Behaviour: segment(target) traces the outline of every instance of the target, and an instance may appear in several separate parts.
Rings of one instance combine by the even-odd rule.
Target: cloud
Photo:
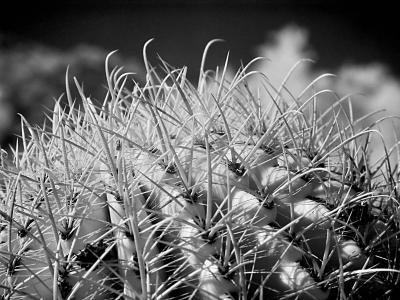
[[[20,134],[20,123],[17,113],[24,115],[31,124],[42,124],[44,119],[43,112],[47,108],[52,109],[55,99],[59,98],[65,90],[65,73],[68,65],[69,69],[71,91],[79,104],[79,96],[75,88],[73,77],[75,76],[83,85],[85,93],[98,103],[102,103],[106,94],[104,68],[104,62],[108,52],[104,49],[97,47],[85,45],[80,45],[68,50],[60,50],[38,45],[23,44],[20,46],[0,50],[0,144],[12,143],[14,134]],[[142,74],[138,63],[132,58],[126,58],[116,53],[111,60],[111,67],[116,65],[123,66],[125,71],[135,72]],[[139,81],[143,78],[134,77]],[[64,96],[63,100],[67,103]]]
[[[284,94],[284,98],[296,97],[317,77],[327,72],[337,74],[336,78],[326,78],[317,82],[313,88],[315,92],[329,88],[336,93],[339,98],[349,94],[357,94],[350,97],[353,108],[354,118],[356,119],[379,110],[386,110],[361,123],[364,127],[383,117],[391,115],[400,116],[400,81],[392,75],[388,67],[378,62],[357,65],[353,64],[343,64],[332,70],[318,70],[318,63],[312,64],[304,62],[296,68],[285,85],[292,95]],[[255,69],[266,75],[273,86],[278,87],[291,69],[299,60],[306,58],[314,58],[318,55],[310,46],[308,40],[308,32],[304,29],[294,25],[289,25],[270,35],[268,40],[258,47],[258,55],[268,59],[256,65]],[[376,126],[388,147],[392,146],[396,142],[395,130],[400,128],[398,119],[389,119]],[[371,141],[372,151],[371,162],[384,155],[381,139],[378,135],[373,135]],[[327,94],[320,96],[320,108],[322,112],[338,99]],[[255,78],[251,84],[257,87],[262,92],[264,88],[259,82],[259,78]],[[269,99],[268,94],[264,93],[262,98]],[[303,97],[303,101],[308,97]]]
[[[352,105],[354,106],[355,118],[359,118],[369,113],[379,112],[363,123],[364,126],[384,118],[386,119],[373,128],[378,130],[385,143],[389,148],[394,145],[400,136],[395,136],[400,127],[400,123],[396,116],[400,118],[400,81],[391,75],[387,67],[379,63],[371,63],[363,65],[345,65],[338,70],[338,80],[336,84],[336,90],[343,94],[354,92],[360,92],[361,95],[355,95],[351,97]],[[384,149],[380,135],[374,135],[371,140],[371,144],[374,150],[371,160],[378,158],[384,155]],[[386,118],[390,116],[394,116],[394,118]]]
[[[304,29],[294,25],[290,25],[278,31],[270,33],[267,42],[258,47],[257,51],[258,55],[267,58],[257,65],[257,69],[263,72],[268,78],[272,85],[278,87],[282,82],[292,67],[299,61],[304,58],[312,59],[315,55],[308,45],[308,32]],[[286,84],[294,95],[300,93],[309,82],[314,75],[312,71],[309,63],[303,63],[298,66],[290,77]]]

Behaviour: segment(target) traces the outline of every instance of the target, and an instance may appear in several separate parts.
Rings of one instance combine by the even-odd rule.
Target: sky
[[[186,1],[180,0],[161,1],[109,0],[105,1],[83,0],[72,0],[68,1],[30,1],[26,3],[13,0],[8,7],[0,10],[0,33],[3,32],[3,44],[12,44],[23,41],[41,43],[60,49],[68,49],[77,44],[86,43],[110,50],[119,49],[122,55],[140,57],[143,44],[150,38],[156,38],[150,50],[160,54],[165,59],[176,66],[191,65],[194,72],[199,67],[201,54],[206,43],[213,38],[221,38],[226,40],[224,47],[218,47],[210,58],[210,66],[222,61],[227,51],[231,51],[232,62],[238,65],[251,59],[256,54],[255,47],[265,39],[268,31],[275,30],[289,23],[294,23],[310,30],[310,42],[319,54],[319,64],[323,67],[331,67],[342,61],[367,61],[375,58],[392,64],[394,71],[400,73],[400,46],[397,42],[400,30],[397,24],[397,10],[383,1],[374,6],[361,2],[334,0],[317,1],[289,0],[272,1],[244,0],[221,1],[201,0]]]
[[[358,89],[369,96],[363,100],[355,99],[360,115],[376,109],[387,108],[393,113],[400,113],[400,104],[396,101],[400,74],[400,28],[397,24],[398,12],[390,2],[381,1],[371,6],[367,2],[332,0],[319,1],[289,0],[274,1],[242,0],[221,1],[201,0],[143,1],[115,0],[111,1],[71,0],[67,1],[13,2],[0,10],[0,138],[10,131],[9,126],[15,127],[11,132],[18,132],[19,113],[36,115],[31,120],[38,121],[43,110],[33,113],[34,107],[51,106],[52,100],[61,94],[66,66],[72,64],[71,73],[86,82],[86,88],[101,99],[102,86],[94,87],[102,79],[104,59],[108,52],[118,49],[118,62],[129,66],[129,71],[140,73],[143,69],[142,58],[142,47],[147,40],[154,38],[149,48],[149,56],[156,64],[157,54],[176,67],[188,66],[189,79],[196,80],[203,50],[209,40],[219,38],[226,40],[212,48],[208,57],[206,68],[212,68],[223,63],[229,50],[231,70],[260,55],[270,58],[270,63],[258,66],[278,83],[297,58],[312,57],[315,63],[302,69],[292,84],[292,89],[301,89],[306,82],[326,71],[341,75],[335,87],[341,94]]]

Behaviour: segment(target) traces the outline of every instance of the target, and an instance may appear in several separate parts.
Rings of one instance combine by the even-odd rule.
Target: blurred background
[[[157,54],[175,67],[188,66],[189,79],[196,80],[204,47],[210,39],[221,38],[226,42],[215,45],[208,56],[206,68],[212,68],[223,63],[230,50],[230,66],[232,70],[258,56],[265,56],[270,60],[255,66],[266,73],[274,84],[279,84],[292,65],[301,58],[312,58],[316,62],[301,67],[289,83],[293,91],[300,91],[317,76],[327,72],[338,74],[337,80],[328,83],[341,95],[358,91],[365,95],[353,99],[357,116],[385,107],[392,114],[400,114],[400,51],[398,17],[399,13],[394,4],[383,1],[375,3],[335,0],[316,1],[310,0],[272,0],[268,1],[250,0],[213,1],[207,0],[134,1],[124,0],[95,1],[91,0],[70,1],[32,1],[28,3],[14,1],[0,7],[0,143],[3,148],[15,142],[15,135],[19,133],[20,118],[18,114],[23,114],[30,123],[43,123],[45,108],[53,106],[54,100],[63,94],[66,67],[70,66],[70,83],[74,75],[83,83],[86,94],[102,102],[105,94],[104,59],[111,50],[119,50],[112,60],[112,64],[125,66],[125,70],[138,73],[135,78],[139,81],[143,80],[142,47],[149,38],[156,38],[149,48],[150,57],[155,63]],[[392,142],[396,139],[394,130],[381,130]]]

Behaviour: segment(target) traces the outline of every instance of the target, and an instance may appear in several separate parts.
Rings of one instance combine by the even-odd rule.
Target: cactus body
[[[374,164],[368,161],[368,147],[362,146],[369,131],[359,131],[350,124],[341,124],[336,117],[340,109],[318,115],[315,98],[288,99],[279,93],[271,99],[259,99],[246,82],[248,74],[242,69],[231,81],[226,78],[225,70],[210,77],[202,68],[197,88],[187,82],[185,68],[173,70],[162,60],[164,75],[150,68],[146,57],[147,83],[129,90],[124,85],[130,76],[117,70],[108,70],[108,57],[106,63],[106,75],[109,92],[103,107],[95,107],[76,81],[76,87],[82,98],[82,108],[74,107],[67,85],[68,109],[56,103],[50,128],[35,128],[23,120],[24,128],[11,163],[1,156],[0,292],[5,299],[177,299],[331,299],[363,296],[382,285],[388,298],[394,293],[398,280],[398,228],[397,167],[390,166],[388,156]],[[387,174],[378,168],[387,165]]]

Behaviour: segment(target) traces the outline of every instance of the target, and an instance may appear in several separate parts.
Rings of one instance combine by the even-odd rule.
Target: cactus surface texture
[[[109,69],[110,54],[106,59],[107,96],[102,107],[96,107],[75,78],[75,87],[81,96],[81,106],[73,99],[68,84],[65,95],[70,105],[64,107],[57,101],[45,127],[32,126],[22,118],[23,131],[17,143],[8,153],[2,150],[0,176],[0,293],[4,299],[241,299],[392,299],[399,284],[398,168],[388,160],[399,148],[387,149],[387,155],[376,162],[369,161],[369,136],[377,133],[374,127],[361,128],[348,112],[349,99],[339,99],[330,110],[319,112],[317,95],[321,92],[335,94],[331,91],[314,91],[312,82],[300,95],[291,95],[284,83],[277,87],[270,86],[266,76],[249,70],[251,63],[228,76],[227,65],[212,72],[204,70],[205,51],[197,87],[186,80],[186,68],[173,68],[161,59],[157,67],[151,66],[146,55],[147,42],[144,51],[146,82],[130,88],[135,77],[119,68]],[[261,93],[246,83],[250,76],[258,77],[265,87]]]

